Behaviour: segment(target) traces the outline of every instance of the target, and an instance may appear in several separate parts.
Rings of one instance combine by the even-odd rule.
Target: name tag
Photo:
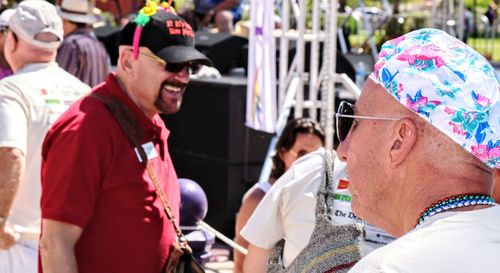
[[[146,155],[148,159],[149,160],[153,159],[159,156],[155,148],[153,143],[151,141],[144,144],[142,144],[142,146]],[[134,148],[135,151],[139,161],[140,162],[142,163],[142,158],[141,160],[140,154],[137,148]]]

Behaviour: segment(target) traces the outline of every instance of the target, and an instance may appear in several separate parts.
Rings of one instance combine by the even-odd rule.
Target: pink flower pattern
[[[500,132],[496,131],[500,126],[500,118],[498,114],[500,110],[500,82],[489,62],[474,50],[455,38],[440,30],[426,28],[414,31],[387,42],[383,45],[377,62],[374,66],[374,72],[372,78],[386,88],[389,93],[402,104],[429,122],[479,159],[492,167],[500,167]]]

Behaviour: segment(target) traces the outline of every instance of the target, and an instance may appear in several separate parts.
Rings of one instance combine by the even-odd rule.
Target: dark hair
[[[319,137],[323,145],[325,144],[325,134],[323,129],[319,123],[309,118],[299,118],[290,120],[285,127],[278,141],[275,149],[276,153],[272,158],[273,164],[273,168],[270,177],[274,179],[278,179],[285,171],[285,165],[284,161],[280,158],[280,152],[283,150],[287,151],[291,149],[295,143],[297,134],[301,133],[308,134],[313,134]]]
[[[73,22],[76,26],[78,28],[86,28],[88,25],[89,24],[77,22]]]

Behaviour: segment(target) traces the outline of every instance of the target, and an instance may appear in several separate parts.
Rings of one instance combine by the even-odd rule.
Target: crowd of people
[[[134,125],[133,129],[139,138],[147,156],[147,162],[160,180],[176,222],[179,218],[180,193],[176,174],[169,155],[167,144],[168,131],[157,113],[174,113],[178,111],[191,73],[195,73],[201,65],[210,65],[210,61],[194,48],[194,34],[189,24],[163,6],[157,7],[156,14],[143,14],[149,21],[142,26],[130,21],[119,33],[119,58],[116,71],[107,75],[107,59],[100,44],[88,31],[91,20],[88,1],[64,0],[58,8],[46,1],[38,0],[25,0],[14,9],[2,34],[5,40],[4,55],[14,74],[0,81],[0,202],[0,272],[160,272],[164,267],[176,234],[159,200],[151,179],[145,175],[146,166],[118,124],[115,115],[102,100],[108,100],[117,105]],[[92,85],[93,91],[84,81]],[[136,34],[139,27],[143,32]]]
[[[230,33],[233,32],[235,23],[241,19],[242,13],[242,0],[193,0],[193,9],[183,9],[181,16],[186,19],[186,21],[192,25],[195,30],[206,30],[210,27],[214,27],[217,31]]]
[[[269,180],[257,183],[243,198],[236,222],[236,242],[249,250],[248,254],[234,253],[236,273],[291,272],[299,267],[330,266],[323,272],[497,272],[496,258],[500,251],[500,193],[500,79],[490,63],[473,49],[443,31],[426,28],[408,33],[384,44],[378,59],[355,104],[342,101],[336,114],[336,131],[340,144],[332,152],[324,148],[325,130],[315,121],[307,118],[291,119],[280,136],[273,158],[273,168]],[[26,0],[0,14],[0,272],[13,273],[97,272],[156,273],[166,271],[178,235],[172,221],[179,225],[180,191],[174,164],[171,160],[167,143],[169,132],[159,114],[173,114],[179,111],[190,77],[203,66],[211,66],[211,61],[194,47],[194,28],[166,3],[149,2],[119,32],[117,41],[119,53],[116,69],[111,72],[107,52],[91,30],[96,19],[88,0],[63,0],[57,7],[44,0]],[[198,1],[193,17],[201,27],[213,22],[221,31],[230,31],[241,14],[238,0]],[[324,231],[322,223],[333,229],[336,237],[321,256],[312,250]]]
[[[61,2],[58,13],[63,21],[64,39],[58,50],[56,61],[61,67],[90,86],[95,86],[105,80],[108,73],[109,59],[108,55],[103,45],[92,33],[92,24],[97,21],[97,17],[93,14],[90,2],[78,0],[66,0]]]

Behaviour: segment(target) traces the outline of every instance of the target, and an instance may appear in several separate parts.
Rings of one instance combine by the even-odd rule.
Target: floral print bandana
[[[380,84],[397,100],[407,108],[416,113],[454,141],[492,168],[500,168],[500,92],[498,75],[487,60],[474,50],[459,40],[440,30],[427,28],[411,32],[392,40],[388,41],[383,45],[377,62],[374,67],[371,79]]]

